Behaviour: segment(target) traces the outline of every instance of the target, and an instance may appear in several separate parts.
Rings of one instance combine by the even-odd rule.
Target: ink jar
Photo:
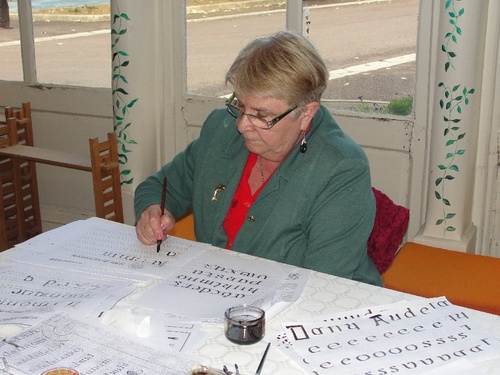
[[[224,330],[225,335],[228,340],[234,343],[244,345],[254,344],[262,339],[265,334],[265,311],[257,307],[249,305],[241,305],[229,308],[225,311]]]

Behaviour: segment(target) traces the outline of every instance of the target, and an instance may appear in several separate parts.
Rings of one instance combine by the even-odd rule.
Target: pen
[[[256,372],[255,375],[260,375],[262,369],[271,343],[269,342],[267,345],[263,355]]]
[[[160,219],[164,212],[165,206],[166,192],[167,184],[167,180],[164,176],[162,190],[161,203],[160,210],[161,208],[161,212]],[[158,239],[160,240],[157,240],[157,253],[159,253],[161,244],[162,244],[162,239]]]

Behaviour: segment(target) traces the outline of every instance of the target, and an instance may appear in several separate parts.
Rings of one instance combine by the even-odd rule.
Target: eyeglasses
[[[258,128],[268,130],[272,128],[277,123],[298,107],[296,106],[288,110],[284,113],[276,117],[269,121],[262,117],[256,115],[248,114],[243,112],[237,108],[238,100],[233,93],[233,95],[227,99],[225,104],[229,113],[234,117],[238,119],[246,115],[250,123],[254,126]]]

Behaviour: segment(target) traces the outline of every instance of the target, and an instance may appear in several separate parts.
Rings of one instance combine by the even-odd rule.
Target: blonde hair
[[[239,95],[262,97],[260,98],[273,97],[284,101],[291,106],[300,106],[313,101],[319,102],[328,82],[329,73],[323,60],[313,45],[303,36],[290,31],[282,31],[272,35],[256,39],[243,48],[233,63],[226,75],[226,84],[230,83]]]

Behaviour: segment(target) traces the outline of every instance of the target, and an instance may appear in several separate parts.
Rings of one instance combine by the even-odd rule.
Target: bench
[[[386,288],[424,297],[433,297],[444,296],[454,304],[478,310],[500,315],[500,258],[471,254],[443,249],[410,242],[406,242],[397,254],[391,265],[382,276]]]

